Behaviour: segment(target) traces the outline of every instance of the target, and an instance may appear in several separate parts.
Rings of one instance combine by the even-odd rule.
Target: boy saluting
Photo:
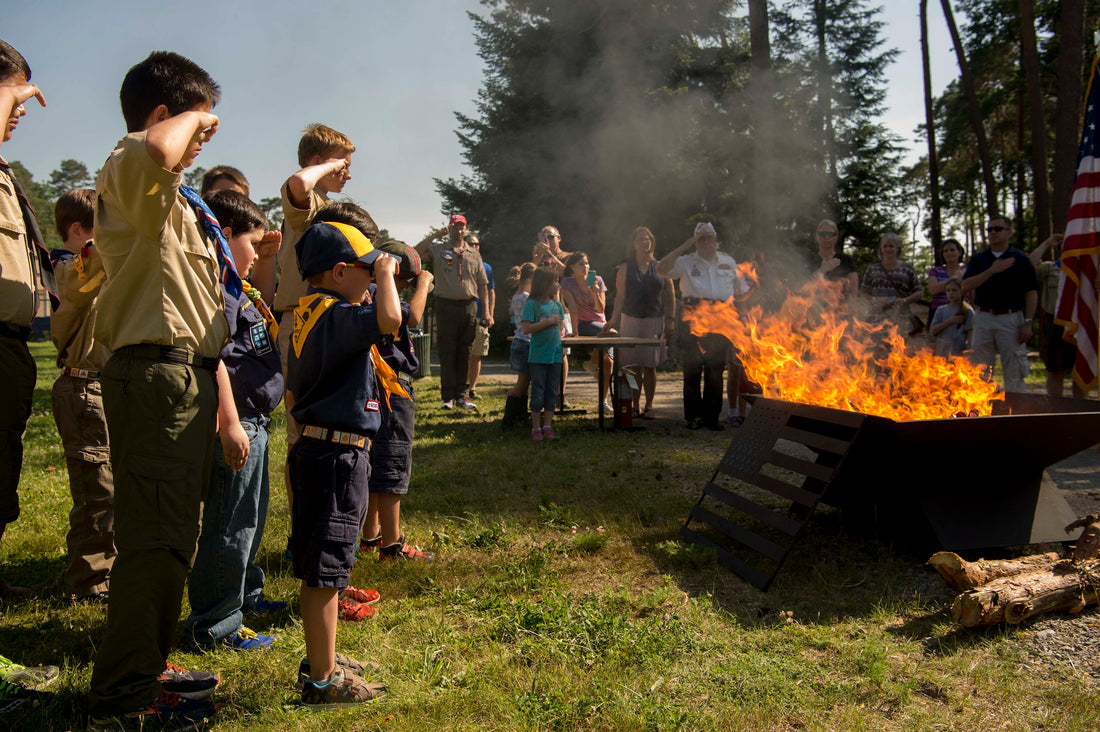
[[[117,718],[165,725],[195,723],[211,717],[217,709],[207,698],[220,681],[218,675],[186,671],[167,663],[185,585],[196,552],[202,506],[215,434],[218,358],[229,331],[218,281],[224,278],[228,291],[241,285],[215,239],[204,234],[205,216],[196,192],[182,188],[182,174],[218,129],[218,118],[210,110],[220,97],[219,87],[203,69],[176,53],[157,51],[130,69],[121,85],[120,100],[128,132],[108,158],[98,176],[94,236],[107,276],[100,297],[94,337],[113,352],[101,375],[104,407],[110,434],[115,490],[115,538],[117,557],[112,572],[107,628],[98,650],[90,686],[89,709],[94,719]],[[234,448],[247,454],[247,439]]]

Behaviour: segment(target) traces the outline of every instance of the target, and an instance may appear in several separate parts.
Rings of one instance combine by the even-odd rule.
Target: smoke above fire
[[[898,421],[990,415],[993,401],[1000,398],[996,384],[983,378],[984,369],[961,357],[947,359],[934,356],[929,349],[913,350],[891,323],[868,323],[848,313],[842,301],[839,284],[817,280],[794,292],[789,292],[775,311],[766,313],[761,305],[736,307],[733,302],[698,304],[683,314],[694,334],[717,333],[731,339],[750,380],[761,386],[764,396],[885,417]]]

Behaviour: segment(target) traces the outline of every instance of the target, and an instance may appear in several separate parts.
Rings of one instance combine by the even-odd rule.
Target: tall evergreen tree
[[[836,218],[842,234],[855,240],[865,259],[874,256],[880,234],[887,230],[901,231],[903,208],[897,203],[902,174],[900,141],[879,121],[885,112],[886,70],[899,53],[885,45],[881,7],[869,7],[865,0],[791,0],[775,16],[777,31],[777,75],[791,119],[797,121],[787,134],[816,142],[815,146],[801,145],[805,158],[800,184],[807,193],[804,210],[789,212],[808,228],[820,217]]]
[[[458,115],[459,139],[472,174],[436,183],[448,211],[465,211],[473,226],[514,262],[528,258],[538,229],[551,222],[561,229],[567,250],[587,249],[596,267],[606,268],[624,258],[632,231],[641,224],[652,228],[665,248],[683,239],[686,219],[704,207],[729,219],[730,191],[739,188],[748,162],[744,101],[734,114],[722,101],[732,87],[743,85],[748,73],[747,37],[727,15],[733,0],[701,0],[677,4],[631,0],[607,0],[580,3],[569,0],[483,0],[489,13],[473,16],[478,47],[486,69],[475,116]]]

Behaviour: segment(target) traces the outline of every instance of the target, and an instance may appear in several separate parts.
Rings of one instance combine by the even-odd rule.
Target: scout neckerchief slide
[[[187,186],[180,186],[180,192],[193,208],[204,231],[208,238],[215,242],[220,273],[220,281],[232,297],[240,297],[243,290],[242,280],[236,269],[228,243],[220,225],[213,213],[195,190]]]
[[[242,280],[242,289],[243,293],[256,308],[260,312],[273,340],[277,340],[278,334],[278,325],[277,321],[267,305],[262,298],[262,293],[247,280]]]

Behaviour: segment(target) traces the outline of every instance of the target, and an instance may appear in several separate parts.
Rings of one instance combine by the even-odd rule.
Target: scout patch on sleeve
[[[300,357],[303,346],[311,331],[321,317],[331,306],[337,302],[336,298],[320,293],[314,293],[300,298],[299,305],[294,312],[294,328],[292,336],[292,343],[296,356]]]

